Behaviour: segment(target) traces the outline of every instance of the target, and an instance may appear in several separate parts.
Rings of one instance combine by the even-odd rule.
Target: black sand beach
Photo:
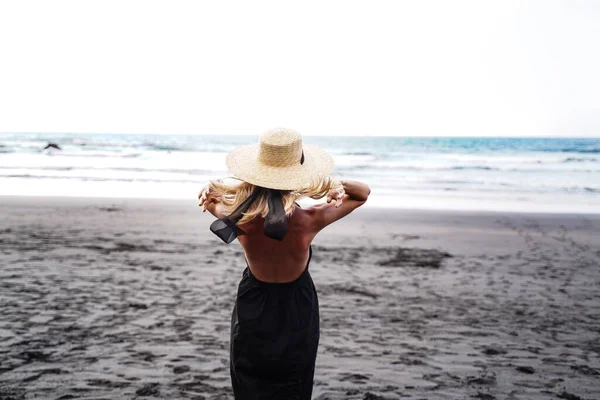
[[[321,336],[313,395],[315,399],[600,399],[600,216],[453,212],[377,209],[366,206],[316,237],[311,272],[319,294],[321,309]],[[224,245],[208,229],[212,216],[201,213],[194,201],[20,197],[0,196],[0,399],[232,399],[228,366],[229,326],[234,297],[245,264],[240,244]]]

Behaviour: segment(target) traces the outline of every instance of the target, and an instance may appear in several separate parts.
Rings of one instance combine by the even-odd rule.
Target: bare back
[[[293,281],[301,275],[307,264],[309,256],[309,247],[316,233],[311,227],[313,223],[311,212],[298,207],[288,220],[288,232],[282,241],[273,240],[264,235],[263,227],[264,219],[258,217],[239,227],[247,233],[238,237],[239,241],[244,249],[248,265],[252,273],[257,279],[267,282],[276,282],[280,283]]]

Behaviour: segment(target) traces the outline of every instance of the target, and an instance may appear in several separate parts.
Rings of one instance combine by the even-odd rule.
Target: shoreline
[[[433,213],[446,214],[457,214],[477,216],[511,214],[525,216],[556,217],[572,217],[576,216],[596,218],[600,218],[600,209],[598,212],[556,211],[510,210],[478,209],[474,209],[462,208],[458,209],[450,208],[429,208],[405,207],[391,204],[386,206],[381,204],[383,203],[380,199],[374,204],[367,202],[361,209],[375,210],[375,212],[389,212],[393,210],[400,212]],[[195,199],[176,198],[136,197],[94,196],[68,195],[40,195],[0,194],[0,199],[8,199],[9,202],[20,199],[28,200],[39,199],[54,199],[58,201],[69,201],[85,203],[90,202],[94,203],[101,202],[127,203],[134,202],[160,202],[178,204],[187,204],[196,203]],[[323,201],[315,201],[308,199],[311,203],[306,202],[307,198],[299,201],[305,205],[315,204]]]

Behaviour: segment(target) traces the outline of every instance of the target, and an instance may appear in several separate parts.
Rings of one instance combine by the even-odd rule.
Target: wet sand
[[[600,399],[600,216],[448,212],[374,209],[367,205],[321,233],[313,244],[314,254],[310,270],[318,290],[321,308],[321,336],[313,395],[314,399]],[[0,399],[232,399],[228,365],[230,315],[238,282],[245,264],[239,244],[224,245],[207,229],[213,218],[200,212],[194,201],[55,198],[0,196]]]

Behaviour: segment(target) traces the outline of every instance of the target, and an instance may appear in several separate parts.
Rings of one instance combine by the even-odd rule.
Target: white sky
[[[307,1],[108,1],[17,1],[0,2],[0,132],[219,133],[258,133],[275,126],[293,127],[304,134],[373,135],[565,136],[570,137],[600,136],[600,1],[554,0],[526,1]]]

